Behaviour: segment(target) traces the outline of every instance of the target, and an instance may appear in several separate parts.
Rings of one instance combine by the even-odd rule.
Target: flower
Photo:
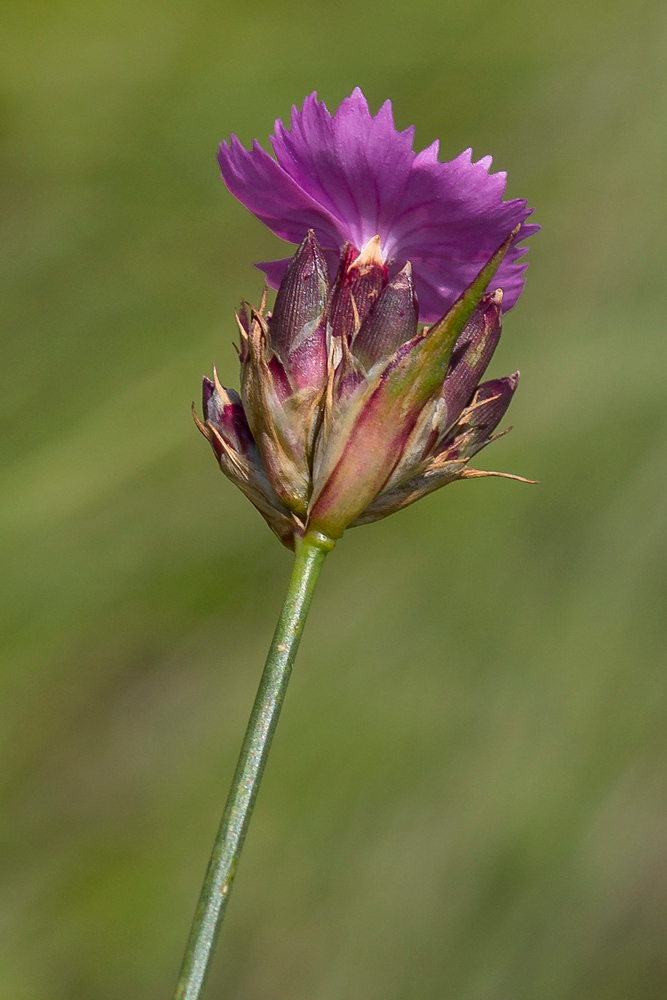
[[[390,280],[377,234],[361,252],[347,244],[343,247],[336,279],[330,284],[326,258],[313,231],[309,231],[286,268],[272,313],[266,312],[266,293],[258,310],[243,306],[236,317],[240,334],[241,395],[205,377],[203,389],[203,421],[194,414],[198,427],[211,444],[222,471],[247,495],[283,543],[290,548],[306,534],[329,546],[349,527],[375,521],[458,479],[506,474],[469,469],[469,459],[491,441],[518,385],[518,374],[479,384],[500,337],[502,289],[485,292],[517,238],[515,226],[448,311],[432,326],[419,329],[419,309],[410,261]]]
[[[219,151],[223,178],[232,192],[279,236],[300,243],[291,259],[260,265],[279,287],[272,312],[266,311],[266,291],[258,310],[243,304],[236,317],[240,336],[241,392],[223,388],[217,377],[203,380],[203,420],[194,418],[211,445],[222,470],[249,498],[288,548],[306,534],[330,546],[348,527],[377,520],[458,479],[507,474],[470,469],[469,460],[490,441],[516,390],[519,374],[481,382],[501,333],[501,308],[514,305],[523,285],[520,240],[539,228],[525,221],[530,212],[523,200],[502,202],[505,175],[489,175],[490,158],[472,164],[469,151],[447,164],[437,162],[437,143],[417,155],[412,150],[413,131],[396,132],[389,102],[372,118],[362,93],[356,89],[332,117],[313,94],[292,117],[291,132],[278,121],[272,141],[277,162],[256,144],[247,153],[235,137]],[[433,324],[419,328],[420,318]]]
[[[372,116],[361,90],[357,87],[332,116],[314,93],[305,99],[301,112],[294,106],[289,129],[278,119],[271,140],[275,160],[255,141],[248,152],[234,135],[221,144],[218,157],[223,178],[229,190],[276,235],[298,245],[312,229],[324,253],[333,277],[342,248],[347,242],[359,252],[378,235],[381,257],[392,279],[410,260],[422,322],[435,322],[452,306],[510,231],[517,231],[496,276],[496,286],[502,290],[505,311],[513,306],[521,293],[526,265],[518,262],[526,249],[518,244],[540,228],[525,221],[532,211],[522,199],[502,201],[507,176],[503,172],[490,174],[491,156],[473,162],[470,148],[449,162],[438,162],[438,141],[417,154],[413,150],[414,127],[396,130],[389,100]],[[273,287],[279,286],[290,258],[258,264]]]

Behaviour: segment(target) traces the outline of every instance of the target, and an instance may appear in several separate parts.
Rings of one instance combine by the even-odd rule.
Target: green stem
[[[313,533],[297,542],[294,564],[284,604],[274,635],[249,721],[222,819],[214,845],[186,948],[174,1000],[198,1000],[202,995],[254,805],[319,572],[326,555],[335,544],[323,534]]]

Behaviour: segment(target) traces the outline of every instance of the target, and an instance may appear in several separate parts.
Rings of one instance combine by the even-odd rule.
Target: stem
[[[283,608],[278,621],[247,728],[230,790],[207,870],[186,948],[174,1000],[199,1000],[205,984],[256,798],[320,569],[327,553],[333,548],[334,542],[318,532],[297,540],[294,564]]]

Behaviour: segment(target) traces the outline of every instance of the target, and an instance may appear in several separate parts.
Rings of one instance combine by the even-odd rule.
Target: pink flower
[[[540,227],[525,221],[531,213],[524,199],[502,201],[507,176],[502,172],[490,175],[491,156],[473,162],[470,148],[449,162],[438,162],[438,142],[416,154],[413,150],[414,127],[397,132],[389,100],[372,116],[361,90],[357,87],[332,116],[314,93],[305,99],[301,112],[294,108],[289,129],[278,119],[271,139],[275,160],[255,141],[248,152],[234,135],[220,146],[219,161],[226,187],[277,236],[298,245],[312,229],[325,253],[333,277],[345,242],[360,250],[378,235],[382,257],[391,278],[410,260],[422,321],[434,322],[449,309],[509,233],[519,225],[519,230],[495,277],[493,287],[502,289],[504,310],[512,308],[521,293],[526,264],[518,262],[526,250],[520,244]],[[278,287],[290,258],[257,264],[273,287]]]

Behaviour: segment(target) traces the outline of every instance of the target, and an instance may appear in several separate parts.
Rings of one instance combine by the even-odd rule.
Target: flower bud
[[[278,292],[270,321],[270,341],[273,352],[280,358],[293,392],[325,386],[327,375],[327,349],[326,326],[323,320],[329,294],[329,280],[327,263],[313,234],[310,230],[289,264]]]
[[[329,288],[326,262],[313,234],[309,233],[290,262],[280,287],[272,316],[264,315],[263,310],[253,311],[247,328],[241,324],[245,350],[241,352],[241,394],[249,425],[262,457],[267,473],[282,504],[298,516],[305,517],[310,491],[310,470],[313,444],[320,417],[319,406],[327,381],[326,310]]]
[[[361,252],[347,242],[343,248],[338,271],[332,294],[330,313],[331,337],[336,338],[346,338],[349,343],[387,283],[387,269],[382,260],[379,243],[379,237],[375,237],[367,243]]]
[[[395,278],[385,286],[376,301],[363,319],[358,332],[354,337],[353,346],[355,356],[368,370],[377,362],[389,357],[403,344],[409,341],[416,335],[418,326],[418,306],[413,286],[411,266],[408,262]]]
[[[220,383],[214,369],[214,381],[203,378],[203,401],[204,423],[199,419],[193,407],[193,415],[197,426],[210,443],[222,471],[246,496],[261,513],[271,528],[283,543],[291,549],[294,545],[294,523],[289,511],[282,505],[269,480],[251,432],[240,397],[234,390],[225,390]]]

